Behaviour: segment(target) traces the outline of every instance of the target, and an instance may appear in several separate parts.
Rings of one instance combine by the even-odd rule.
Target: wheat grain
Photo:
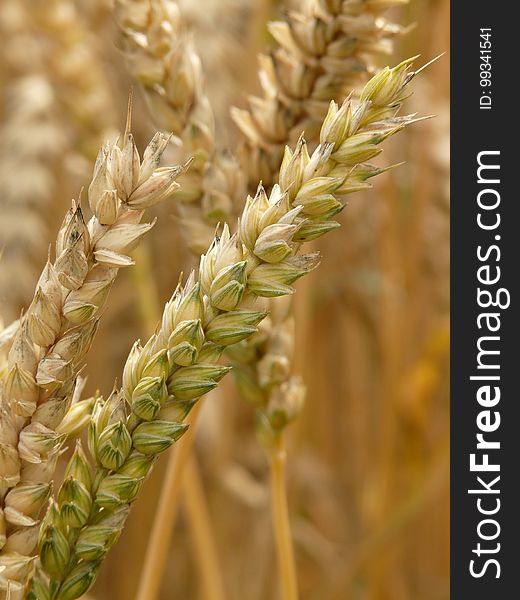
[[[322,128],[319,147],[309,156],[304,140],[300,139],[294,151],[287,148],[280,174],[280,185],[276,185],[268,197],[261,186],[255,196],[247,199],[236,234],[231,235],[227,226],[201,259],[198,279],[193,272],[167,303],[158,330],[143,347],[138,342],[132,349],[125,366],[122,389],[114,392],[106,402],[98,401],[92,419],[89,434],[89,448],[96,465],[92,468],[78,445],[57,500],[52,502],[42,527],[39,543],[41,566],[33,581],[32,597],[44,600],[50,597],[50,588],[56,600],[70,600],[87,591],[95,578],[102,560],[119,535],[132,503],[158,455],[182,435],[186,428],[182,421],[200,397],[215,387],[230,368],[216,363],[223,349],[252,335],[265,315],[257,299],[284,296],[293,293],[292,283],[317,266],[318,254],[300,254],[301,244],[335,228],[332,218],[344,207],[336,198],[366,187],[366,180],[382,171],[362,162],[366,157],[377,153],[377,145],[412,121],[414,117],[396,117],[396,113],[407,93],[407,86],[414,74],[409,60],[392,69],[385,69],[367,84],[357,105],[348,100],[340,107],[332,103]]]

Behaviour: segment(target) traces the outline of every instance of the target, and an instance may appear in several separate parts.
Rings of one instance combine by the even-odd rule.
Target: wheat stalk
[[[337,198],[366,187],[366,180],[382,171],[363,162],[378,153],[378,144],[413,121],[413,117],[396,117],[396,113],[407,93],[407,85],[412,78],[411,61],[406,61],[393,69],[385,69],[367,84],[357,105],[348,100],[339,108],[333,101],[323,125],[318,148],[310,156],[302,137],[294,150],[287,149],[280,173],[280,182],[268,197],[261,185],[254,198],[249,197],[242,213],[237,233],[231,236],[226,225],[201,260],[198,277],[193,273],[178,288],[166,306],[156,332],[143,347],[138,342],[133,348],[125,365],[122,389],[114,392],[106,402],[99,401],[94,411],[89,432],[89,448],[96,465],[91,467],[79,445],[76,451],[56,501],[52,501],[41,529],[39,544],[41,565],[33,581],[32,598],[66,600],[79,597],[93,582],[103,558],[117,538],[124,524],[130,506],[159,453],[167,448],[185,432],[186,426],[182,422],[201,396],[216,387],[229,368],[216,363],[223,349],[252,335],[265,315],[257,299],[293,294],[291,284],[317,266],[319,255],[299,253],[303,243],[337,227],[332,219],[344,206]]]
[[[79,202],[74,201],[57,235],[55,261],[49,258],[38,283],[33,301],[18,325],[7,359],[7,371],[0,389],[2,428],[1,443],[0,489],[6,525],[6,538],[0,553],[0,564],[7,567],[0,577],[0,590],[11,577],[22,591],[31,571],[38,532],[38,517],[49,496],[54,468],[68,431],[80,424],[85,416],[86,407],[81,404],[83,410],[69,413],[74,393],[78,386],[78,376],[97,329],[101,311],[119,269],[132,264],[132,259],[126,254],[154,224],[141,222],[145,209],[169,197],[177,185],[175,178],[185,167],[159,168],[159,161],[169,139],[158,133],[149,144],[141,161],[132,136],[129,117],[126,131],[119,144],[106,144],[99,153],[88,194],[90,207],[94,215],[87,224]],[[66,432],[59,428],[67,412],[69,416]]]

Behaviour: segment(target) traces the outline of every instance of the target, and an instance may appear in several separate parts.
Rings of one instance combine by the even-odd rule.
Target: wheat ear
[[[7,371],[0,390],[2,429],[1,438],[0,489],[7,536],[0,552],[0,565],[8,566],[0,576],[0,590],[11,577],[23,588],[31,572],[39,526],[39,516],[49,497],[54,468],[67,434],[58,428],[70,408],[79,373],[96,331],[102,308],[119,269],[132,264],[132,259],[126,254],[154,224],[140,222],[147,208],[169,197],[177,185],[175,178],[185,167],[159,168],[159,161],[169,139],[160,133],[155,136],[140,159],[128,124],[127,129],[119,144],[106,144],[100,151],[88,193],[90,207],[94,215],[87,224],[79,203],[74,201],[58,233],[55,260],[49,259],[40,277],[33,301],[19,323],[7,360]]]
[[[278,44],[270,56],[260,56],[260,79],[264,94],[262,98],[250,97],[248,110],[232,109],[232,116],[246,138],[241,158],[243,167],[250,179],[262,179],[269,184],[276,177],[285,144],[304,128],[307,139],[312,142],[319,134],[319,126],[330,100],[346,95],[373,69],[373,56],[382,51],[391,52],[393,36],[402,30],[381,16],[386,9],[404,3],[400,0],[389,2],[318,0],[306,2],[301,10],[289,13],[286,20],[270,23],[268,28]],[[258,409],[257,420],[259,435],[270,457],[273,505],[273,513],[284,599],[297,598],[297,591],[293,553],[288,519],[284,473],[286,458],[283,439],[285,427],[298,416],[303,407],[306,390],[302,378],[292,375],[292,358],[294,342],[294,323],[290,303],[282,304],[276,299],[270,303],[270,318],[263,323],[261,334],[231,350],[237,368],[234,373],[241,395]]]
[[[102,560],[119,535],[130,507],[158,454],[167,448],[186,431],[183,420],[202,395],[215,388],[230,368],[216,364],[223,349],[252,335],[265,314],[257,304],[259,299],[293,294],[291,284],[317,266],[319,255],[300,253],[301,244],[337,227],[331,220],[344,205],[336,198],[367,186],[366,179],[382,171],[362,162],[377,153],[377,145],[412,121],[412,117],[397,118],[395,114],[407,93],[407,85],[412,78],[411,61],[406,61],[393,69],[385,69],[367,84],[357,105],[348,100],[340,108],[333,102],[322,128],[320,145],[310,156],[303,138],[294,150],[287,149],[280,173],[280,186],[276,184],[269,197],[261,186],[254,198],[247,199],[236,234],[230,235],[227,225],[201,258],[198,278],[192,273],[167,304],[155,334],[142,346],[136,343],[125,365],[122,389],[113,393],[107,402],[99,401],[94,411],[89,432],[89,448],[96,465],[91,467],[79,445],[71,462],[56,501],[52,501],[41,529],[39,544],[41,567],[34,576],[31,599],[71,600],[86,592],[94,580]]]
[[[181,186],[174,196],[179,201],[178,208],[181,220],[181,230],[188,246],[198,255],[206,249],[211,241],[217,224],[238,217],[237,207],[241,204],[245,194],[245,184],[237,161],[229,154],[216,151],[213,111],[204,90],[204,83],[199,56],[194,50],[191,38],[186,30],[177,4],[170,0],[154,0],[144,3],[133,0],[116,0],[114,14],[121,33],[121,45],[131,73],[141,85],[155,125],[160,129],[172,132],[182,146],[183,155],[194,158],[190,169],[179,181]]]
[[[345,2],[341,0],[310,0],[302,4],[302,9],[288,12],[286,20],[268,23],[268,28],[277,45],[271,53],[260,56],[259,78],[264,96],[250,96],[248,100],[249,108],[245,110],[236,108],[232,109],[232,117],[244,135],[246,142],[241,157],[249,181],[262,180],[268,187],[276,180],[285,144],[294,142],[303,130],[310,140],[316,138],[331,99],[338,101],[363,82],[373,69],[373,56],[392,50],[391,38],[401,31],[400,27],[389,22],[384,16],[386,9],[403,4],[408,0],[359,0]]]
[[[336,0],[310,0],[298,11],[290,11],[285,21],[271,22],[268,27],[277,44],[272,54],[260,57],[259,77],[264,93],[263,98],[250,97],[248,110],[232,109],[232,116],[245,137],[242,160],[248,179],[261,180],[268,183],[276,179],[286,143],[304,130],[308,143],[318,143],[320,136],[320,125],[328,109],[329,101],[349,94],[374,68],[374,56],[382,52],[391,52],[393,37],[403,30],[397,25],[389,22],[383,15],[390,8],[404,4],[408,0],[358,0],[351,2]],[[290,305],[276,301],[270,303],[270,318],[263,322],[260,335],[232,350],[235,378],[242,395],[254,406],[261,409],[262,416],[259,422],[261,428],[275,426],[279,435],[286,424],[296,418],[303,406],[305,387],[301,379],[290,374],[294,342],[294,326]]]

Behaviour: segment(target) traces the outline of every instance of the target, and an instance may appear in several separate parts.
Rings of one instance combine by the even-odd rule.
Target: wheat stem
[[[270,470],[271,492],[273,524],[277,551],[279,572],[282,595],[282,600],[297,600],[298,594],[295,560],[291,532],[287,498],[286,479],[286,452],[284,440],[284,432],[276,436],[270,449]]]
[[[183,483],[184,505],[194,542],[197,558],[197,562],[202,578],[203,600],[225,600],[225,590],[219,565],[218,554],[214,538],[211,534],[212,530],[211,516],[205,498],[203,484],[194,454],[186,466]]]
[[[136,600],[155,600],[158,595],[170,542],[172,529],[176,514],[182,486],[184,471],[190,455],[194,440],[195,426],[202,403],[198,402],[184,421],[190,426],[182,441],[177,444],[175,451],[170,453],[165,476],[151,534],[148,542],[145,561],[139,584]]]

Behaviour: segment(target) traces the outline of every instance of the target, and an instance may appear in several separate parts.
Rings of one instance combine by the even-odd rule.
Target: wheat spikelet
[[[84,219],[80,203],[74,201],[57,235],[55,261],[49,259],[40,277],[33,301],[19,323],[7,359],[6,373],[1,385],[2,461],[0,468],[0,489],[7,531],[0,557],[0,565],[10,565],[0,577],[0,589],[5,587],[5,579],[13,578],[22,590],[31,571],[38,532],[38,517],[50,494],[54,467],[68,432],[78,427],[88,413],[87,406],[75,404],[72,414],[68,412],[79,385],[78,375],[97,329],[101,311],[119,269],[133,263],[127,254],[154,223],[140,223],[146,209],[169,197],[177,185],[175,179],[184,167],[159,168],[159,161],[169,139],[158,133],[146,149],[141,161],[127,122],[127,129],[119,144],[106,144],[100,151],[88,193],[90,207],[94,215],[87,224]],[[69,413],[66,430],[61,421]]]
[[[198,279],[193,272],[167,303],[156,333],[143,345],[135,344],[125,365],[122,389],[114,392],[106,402],[97,401],[89,431],[89,450],[96,464],[93,468],[78,445],[56,501],[52,501],[42,526],[39,541],[41,568],[36,572],[30,597],[45,600],[51,596],[59,600],[71,600],[86,592],[94,580],[102,560],[121,532],[130,506],[158,455],[182,435],[187,427],[182,422],[199,398],[215,387],[230,368],[217,363],[223,349],[250,337],[266,314],[259,299],[286,296],[294,292],[291,284],[317,266],[319,255],[299,253],[303,243],[334,229],[337,225],[332,219],[344,206],[337,198],[368,186],[366,179],[382,171],[362,162],[378,152],[377,145],[412,121],[413,117],[395,117],[413,74],[407,60],[395,68],[384,70],[366,86],[357,105],[348,100],[340,107],[332,103],[320,134],[321,145],[309,156],[304,140],[300,139],[294,151],[287,149],[280,173],[280,182],[269,195],[260,186],[254,198],[249,197],[242,213],[237,233],[232,236],[226,225],[201,260]]]

